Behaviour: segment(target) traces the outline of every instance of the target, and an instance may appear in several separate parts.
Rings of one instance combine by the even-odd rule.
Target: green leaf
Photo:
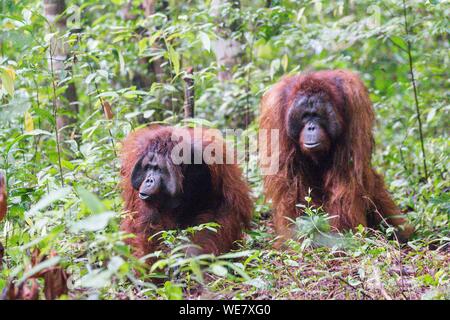
[[[233,259],[237,258],[246,257],[250,255],[255,251],[252,250],[244,250],[246,251],[235,252],[224,254],[218,257],[218,258],[223,259]]]
[[[250,285],[258,289],[264,289],[268,287],[268,285],[262,278],[258,277],[258,278],[248,280],[244,282],[245,284]]]
[[[287,266],[298,267],[299,265],[300,264],[296,261],[290,259],[286,259],[284,262]]]
[[[209,37],[206,33],[202,32],[200,32],[199,35],[201,41],[204,49],[209,52],[210,52],[211,48],[211,42]]]
[[[82,277],[82,278],[75,282],[75,286],[78,286],[88,288],[102,288],[110,284],[110,279],[113,274],[114,273],[109,270],[99,269],[93,271]]]
[[[75,169],[75,165],[71,162],[67,160],[63,159],[61,159],[62,165],[65,168],[70,170],[74,170]]]
[[[108,264],[108,270],[109,270],[115,273],[118,271],[125,262],[120,256],[113,256],[110,260]]]
[[[189,264],[191,270],[197,277],[199,282],[203,283],[203,275],[200,266],[196,260],[194,259],[192,259]]]
[[[37,245],[41,242],[50,242],[56,238],[59,234],[65,230],[65,225],[58,225],[46,234],[40,237],[36,238],[20,247],[20,251],[24,251]]]
[[[23,18],[25,23],[27,24],[31,24],[32,20],[31,22],[32,13],[31,11],[27,9],[23,9],[22,12]]]
[[[49,268],[57,264],[58,264],[61,259],[60,257],[56,256],[45,260],[37,265],[36,265],[24,274],[19,282],[20,283],[21,283],[30,277],[34,275],[47,268]]]
[[[112,51],[117,60],[118,60],[119,64],[119,72],[121,76],[124,76],[125,74],[125,62],[123,56],[120,51],[115,48]]]
[[[157,31],[150,36],[149,41],[149,46],[152,46],[156,40],[157,39],[161,36],[162,32],[163,31],[159,30]]]
[[[282,57],[282,61],[281,62],[284,72],[286,72],[288,68],[289,59],[287,54],[286,54]]]
[[[135,98],[135,97],[140,95],[144,96],[149,95],[149,92],[148,92],[141,90],[132,90],[125,92],[123,95],[123,97],[130,99]]]
[[[94,72],[90,74],[86,77],[85,82],[86,84],[90,84],[95,77],[96,77],[97,73],[95,72]]]
[[[437,108],[431,108],[427,116],[427,119],[426,120],[428,123],[432,121],[434,118],[436,114],[437,110]]]
[[[26,111],[24,115],[24,128],[26,132],[30,132],[34,130],[34,123],[32,115],[27,111]]]

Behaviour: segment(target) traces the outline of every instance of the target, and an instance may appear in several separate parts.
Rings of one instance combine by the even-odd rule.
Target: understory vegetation
[[[116,299],[450,299],[449,102],[449,23],[450,9],[448,1],[383,0],[299,1],[289,0],[223,1],[74,0],[2,0],[0,5],[0,171],[5,176],[8,195],[8,212],[0,224],[0,290],[4,298]],[[148,271],[124,241],[129,236],[119,229],[123,205],[119,183],[121,141],[130,131],[154,122],[176,125],[202,125],[221,129],[242,129],[244,138],[258,131],[259,102],[264,92],[285,74],[335,68],[357,71],[369,89],[376,115],[374,166],[385,178],[386,184],[394,199],[417,230],[406,245],[395,241],[394,230],[387,226],[377,231],[362,227],[342,234],[330,233],[327,212],[311,205],[305,207],[305,215],[296,221],[297,237],[287,242],[284,250],[276,250],[273,246],[277,239],[272,226],[270,204],[265,202],[256,155],[251,155],[241,165],[255,200],[254,218],[237,250],[220,256],[204,255],[186,258],[183,250],[191,234],[203,228],[218,228],[212,224],[161,233],[166,249],[152,254],[157,259]],[[187,79],[194,79],[195,118],[188,120],[183,119]]]

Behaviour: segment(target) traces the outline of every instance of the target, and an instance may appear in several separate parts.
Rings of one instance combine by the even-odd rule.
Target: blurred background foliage
[[[221,128],[239,128],[248,133],[257,130],[258,104],[263,93],[285,74],[322,69],[345,68],[357,71],[369,89],[377,117],[374,166],[385,175],[387,184],[395,199],[419,230],[409,245],[408,261],[422,261],[411,279],[416,295],[402,296],[389,281],[389,253],[396,248],[387,240],[369,243],[362,239],[349,255],[353,258],[359,251],[369,256],[359,265],[373,267],[374,259],[381,263],[381,276],[391,295],[409,298],[438,297],[443,287],[448,296],[449,187],[449,23],[450,9],[448,1],[354,0],[320,1],[243,1],[114,0],[108,1],[0,0],[0,168],[7,177],[9,208],[7,216],[0,224],[0,240],[5,248],[0,275],[0,292],[11,280],[23,278],[33,265],[32,252],[38,248],[41,258],[53,252],[61,259],[51,260],[53,265],[62,265],[70,275],[69,298],[179,298],[199,295],[222,298],[233,292],[233,298],[266,297],[323,298],[323,292],[309,296],[297,281],[283,289],[280,285],[288,277],[308,277],[308,273],[298,271],[299,259],[329,258],[330,251],[292,247],[293,254],[272,251],[270,244],[273,237],[266,221],[268,208],[263,201],[261,182],[255,159],[243,166],[257,200],[254,228],[248,234],[240,251],[220,257],[181,258],[178,248],[187,234],[165,235],[170,251],[161,253],[161,259],[150,275],[135,273],[142,265],[130,255],[130,250],[123,242],[125,235],[118,230],[122,204],[118,182],[120,141],[133,129],[151,122],[182,124],[186,70],[192,66],[195,86],[195,122]],[[363,277],[359,272],[358,281],[348,282],[355,295],[343,295],[347,298],[361,297]],[[158,284],[148,279],[155,276],[176,279]],[[329,280],[336,276],[328,271]],[[423,133],[423,152],[420,129]]]

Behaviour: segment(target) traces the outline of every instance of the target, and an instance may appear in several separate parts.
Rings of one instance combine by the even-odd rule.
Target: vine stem
[[[425,150],[423,133],[421,115],[419,105],[417,88],[415,78],[413,62],[412,53],[412,47],[411,42],[409,39],[409,28],[407,20],[407,15],[406,0],[403,0],[403,5],[404,25],[407,38],[406,38],[408,58],[409,58],[409,68],[414,95],[416,113],[418,121],[419,129],[419,133],[423,160],[424,174],[426,179],[428,179],[428,175],[426,154]]]
[[[105,113],[106,107],[103,99],[100,95],[100,91],[97,84],[94,78],[94,84],[96,92],[103,110]],[[115,158],[117,158],[116,145],[115,147],[114,137],[112,133],[111,128],[108,128],[109,135],[111,140],[112,147]],[[88,63],[88,67],[89,65],[90,72],[93,72],[94,70],[91,65],[89,61]]]
[[[51,41],[49,47],[50,67],[52,80],[53,100],[52,98],[53,108],[53,114],[55,121],[55,130],[56,140],[58,159],[58,163],[62,187],[64,187],[65,186],[63,173],[62,166],[61,153],[61,149],[59,137],[59,130],[57,122],[57,116],[58,108],[56,98],[57,100],[56,93],[56,88],[54,71],[53,60],[52,46],[52,42]]]

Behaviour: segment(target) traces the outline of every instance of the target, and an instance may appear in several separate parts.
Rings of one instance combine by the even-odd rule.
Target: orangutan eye
[[[319,119],[320,118],[318,114],[315,112],[305,112],[302,117],[302,121],[305,123],[315,119]]]

